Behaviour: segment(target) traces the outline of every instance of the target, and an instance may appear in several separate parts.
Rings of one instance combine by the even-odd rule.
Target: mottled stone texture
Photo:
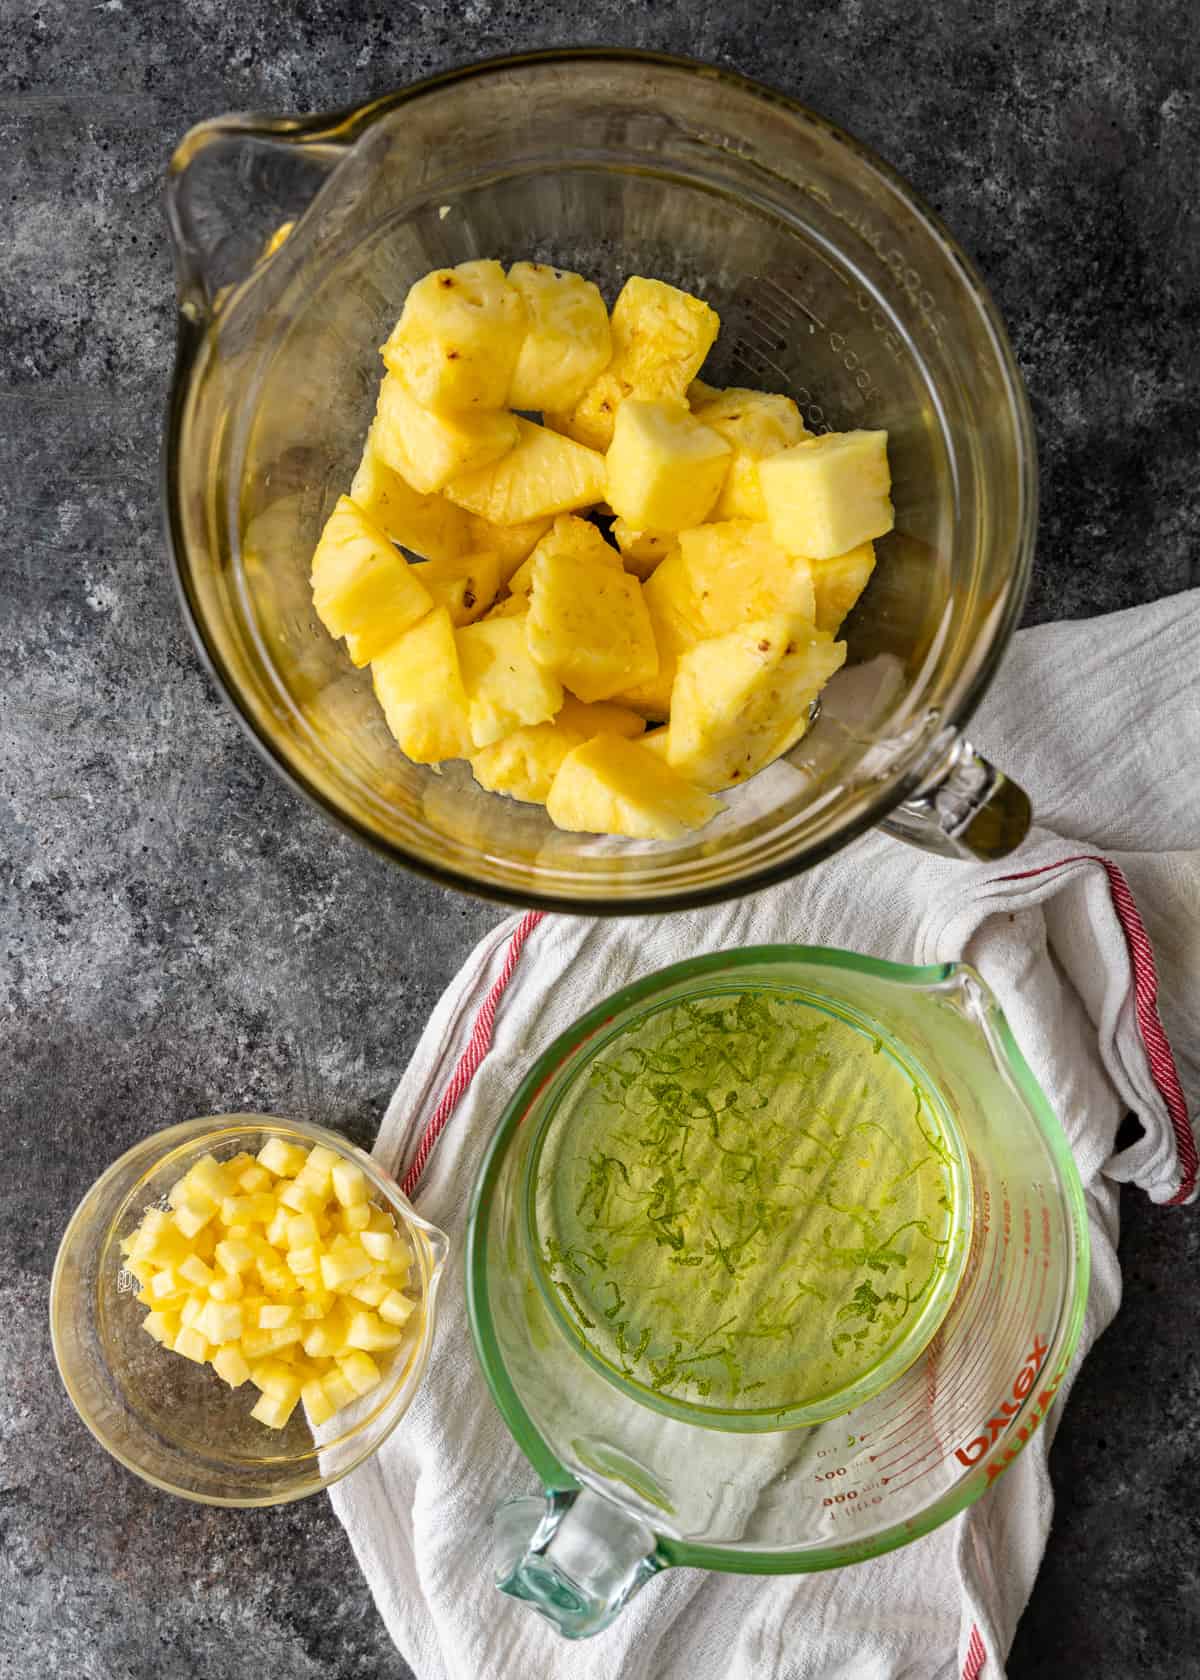
[[[1191,5],[1028,0],[927,5],[898,0],[711,0],[413,3],[247,0],[0,0],[0,530],[0,888],[0,1067],[5,1115],[0,1210],[0,1676],[69,1675],[72,1680],[239,1680],[253,1672],[301,1680],[395,1680],[409,1671],[389,1644],[326,1502],[249,1515],[192,1508],[157,1494],[110,1463],[77,1422],[55,1378],[45,1326],[49,1270],[64,1220],[98,1168],[151,1127],[203,1111],[269,1107],[337,1123],[365,1142],[436,995],[497,911],[400,876],[335,832],[266,773],[208,684],[181,626],[163,556],[156,483],[159,420],[171,356],[172,280],[157,196],[167,155],[191,122],[234,107],[297,110],[338,106],[463,59],[534,45],[596,41],[669,49],[732,65],[798,94],[881,150],[932,200],[980,263],[1010,324],[1039,422],[1044,516],[1030,620],[1094,614],[1196,583],[1199,32]],[[1080,1381],[1053,1456],[1060,1506],[1048,1559],[1010,1664],[1019,1679],[1200,1675],[1200,1548],[1194,1420],[1200,1400],[1196,1218],[1128,1200],[1125,1216],[1126,1303]]]

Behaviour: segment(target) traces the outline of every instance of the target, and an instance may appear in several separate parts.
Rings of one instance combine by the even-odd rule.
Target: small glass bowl
[[[271,1116],[238,1114],[191,1120],[154,1134],[123,1155],[98,1179],[78,1207],[62,1239],[52,1279],[50,1313],[54,1354],[69,1396],[87,1427],[117,1460],[158,1488],[204,1503],[250,1507],[286,1503],[319,1491],[345,1476],[378,1448],[404,1416],[421,1382],[434,1332],[437,1287],[448,1254],[448,1238],[416,1213],[397,1186],[365,1152],[325,1128]],[[358,1166],[369,1180],[373,1200],[390,1210],[411,1241],[416,1261],[410,1282],[420,1297],[418,1332],[398,1347],[381,1385],[340,1412],[314,1436],[299,1405],[284,1429],[274,1432],[250,1417],[255,1393],[249,1385],[230,1390],[213,1371],[160,1347],[141,1327],[147,1309],[138,1303],[136,1282],[123,1265],[119,1242],[133,1231],[148,1208],[165,1204],[167,1190],[206,1153],[223,1160],[243,1150],[255,1155],[271,1136],[308,1147],[320,1143]]]

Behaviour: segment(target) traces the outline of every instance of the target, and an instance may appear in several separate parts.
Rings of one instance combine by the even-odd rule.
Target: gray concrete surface
[[[591,41],[665,48],[733,65],[802,97],[876,146],[921,188],[979,261],[1010,324],[1037,415],[1043,466],[1043,525],[1029,621],[1102,613],[1197,583],[1199,24],[1189,6],[1028,0],[912,6],[899,0],[713,0],[414,3],[124,0],[0,0],[0,813],[0,1676],[99,1680],[237,1680],[260,1672],[293,1680],[398,1680],[409,1671],[386,1637],[327,1502],[246,1515],[189,1507],[154,1492],[109,1462],[78,1423],[55,1378],[45,1321],[49,1271],[68,1212],[101,1166],[149,1129],[197,1112],[268,1107],[338,1124],[366,1142],[434,999],[496,910],[401,876],[342,837],[270,778],[205,678],[179,619],[160,538],[156,477],[160,417],[172,350],[173,284],[158,199],[166,157],[190,123],[231,108],[314,109],[337,106],[470,57],[535,45]],[[1193,1421],[1200,1401],[1196,1217],[1125,1199],[1126,1305],[1081,1377],[1052,1458],[1060,1501],[1047,1560],[1010,1661],[1014,1680],[1200,1676],[1200,1486]]]

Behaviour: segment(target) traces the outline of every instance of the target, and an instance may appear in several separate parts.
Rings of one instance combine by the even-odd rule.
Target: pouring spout
[[[658,1554],[655,1536],[648,1526],[590,1488],[577,1491],[511,1499],[497,1509],[494,1532],[496,1584],[501,1592],[529,1604],[567,1640],[594,1636],[608,1627],[637,1591],[666,1565]]]
[[[350,148],[347,140],[319,131],[313,134],[296,121],[233,115],[197,125],[185,135],[172,157],[167,173],[165,208],[175,259],[179,312],[194,324],[203,325],[219,308],[224,295],[270,257]]]

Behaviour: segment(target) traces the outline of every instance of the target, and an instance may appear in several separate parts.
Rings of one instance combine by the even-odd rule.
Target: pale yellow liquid
[[[955,1143],[909,1069],[861,1027],[785,994],[742,991],[695,999],[660,1009],[605,1047],[567,1095],[551,1123],[536,1166],[532,1214],[538,1256],[567,1323],[600,1361],[652,1394],[730,1412],[815,1405],[859,1383],[910,1337],[920,1334],[913,1358],[937,1328],[925,1308],[962,1243],[954,1219]]]

